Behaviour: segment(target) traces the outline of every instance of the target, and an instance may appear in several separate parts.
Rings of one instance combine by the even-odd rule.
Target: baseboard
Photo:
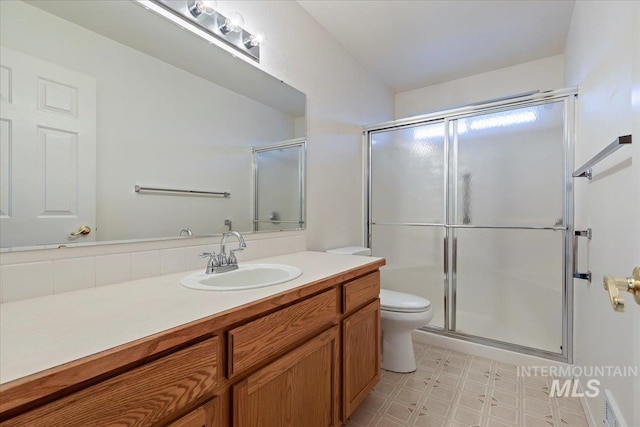
[[[565,363],[524,354],[467,341],[419,330],[412,331],[412,337],[414,341],[438,346],[452,350],[490,359],[505,363],[521,366],[570,366]]]
[[[589,427],[602,427],[602,422],[597,422],[591,410],[589,404],[588,406],[587,397],[583,395],[580,399],[581,404],[586,418],[589,425]]]

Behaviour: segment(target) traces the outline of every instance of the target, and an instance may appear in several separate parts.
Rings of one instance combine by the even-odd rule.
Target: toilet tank
[[[352,255],[371,256],[371,250],[370,248],[354,246],[348,246],[346,247],[341,247],[327,250],[326,252],[331,253],[347,254]]]

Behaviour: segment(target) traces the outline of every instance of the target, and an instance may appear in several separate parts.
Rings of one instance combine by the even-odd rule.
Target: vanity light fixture
[[[215,0],[132,0],[147,9],[156,13],[198,36],[231,52],[230,47],[252,59],[259,62],[260,58],[260,45],[265,41],[264,32],[251,33],[243,28],[244,20],[237,11],[226,16],[217,11],[217,4]]]
[[[244,21],[242,17],[238,12],[232,13],[222,21],[219,27],[220,32],[225,35],[231,32],[240,32],[242,29],[242,25],[244,25]]]
[[[215,13],[217,4],[215,0],[187,0],[187,6],[190,13],[197,19],[201,14],[211,15]]]
[[[254,34],[250,35],[244,39],[244,44],[246,48],[250,49],[254,47],[258,46],[266,41],[266,34],[263,30],[259,30]]]

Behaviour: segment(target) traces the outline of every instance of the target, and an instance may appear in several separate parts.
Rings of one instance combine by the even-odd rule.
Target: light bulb
[[[187,0],[187,6],[189,11],[194,17],[198,17],[202,14],[210,15],[214,13],[216,9],[217,3],[216,5],[216,0]]]
[[[258,30],[253,34],[252,34],[244,40],[245,47],[248,49],[258,46],[262,44],[266,41],[266,33],[262,30]]]
[[[225,35],[230,32],[238,32],[242,29],[242,25],[244,25],[244,21],[241,15],[237,12],[233,12],[226,18],[223,24],[218,29]]]

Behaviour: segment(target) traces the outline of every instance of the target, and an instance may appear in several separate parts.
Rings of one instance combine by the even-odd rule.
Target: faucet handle
[[[219,262],[218,257],[217,257],[215,252],[213,251],[211,252],[204,252],[200,254],[201,259],[202,258],[209,258],[208,264],[208,268],[211,267],[216,267],[220,265]]]
[[[238,262],[236,257],[235,252],[241,251],[245,248],[241,248],[243,247],[232,250],[230,250],[230,255],[228,260],[228,264],[233,265],[237,265]]]

